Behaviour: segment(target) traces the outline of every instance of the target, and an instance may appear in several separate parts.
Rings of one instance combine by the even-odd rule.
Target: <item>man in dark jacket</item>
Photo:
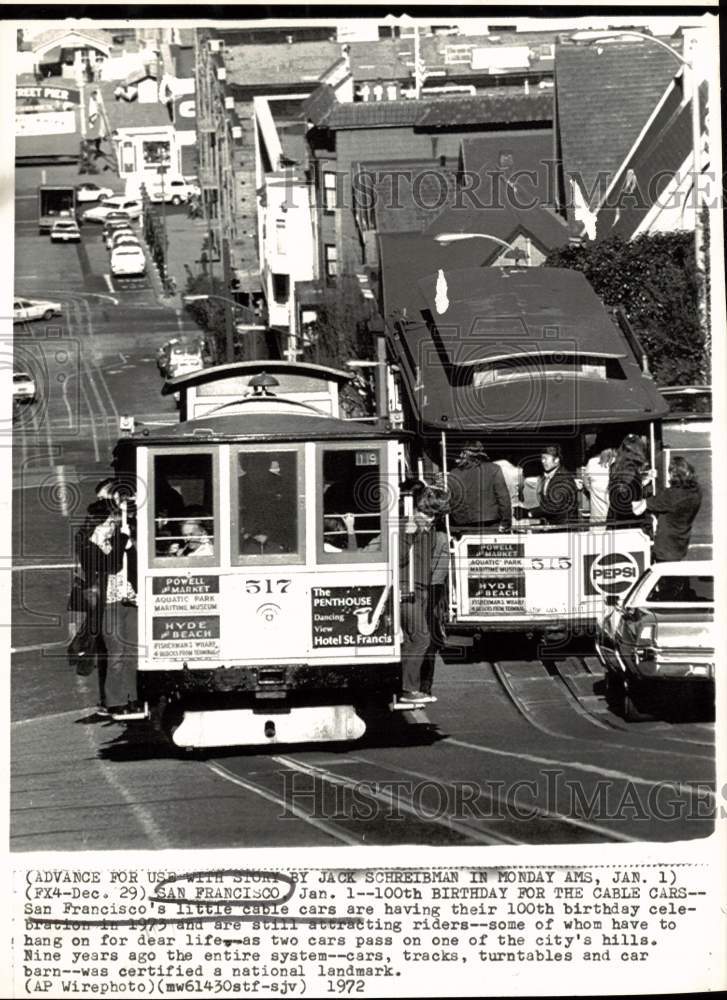
[[[578,489],[573,475],[562,466],[562,453],[559,445],[548,445],[542,450],[541,461],[544,470],[537,487],[537,507],[529,511],[528,517],[540,518],[551,524],[565,524],[577,521],[579,512],[578,503]]]
[[[457,464],[449,474],[447,484],[451,500],[450,527],[461,530],[468,527],[498,529],[504,531],[510,530],[512,523],[512,509],[510,495],[502,470],[490,460],[479,440],[465,444]]]
[[[449,551],[447,537],[441,522],[448,509],[449,499],[446,491],[419,483],[412,488],[415,509],[414,521],[409,530],[402,530],[400,556],[402,600],[401,604],[402,650],[402,689],[400,704],[416,707],[437,700],[432,694],[433,677],[444,639],[441,620],[441,607],[449,571]]]

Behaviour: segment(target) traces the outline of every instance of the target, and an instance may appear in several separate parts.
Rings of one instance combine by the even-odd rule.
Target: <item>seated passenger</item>
[[[167,554],[180,558],[193,557],[197,558],[214,556],[214,546],[206,527],[195,517],[191,517],[181,523],[180,533],[183,537],[181,541],[172,542]]]
[[[355,515],[351,513],[346,513],[342,517],[330,516],[324,516],[324,552],[354,551],[358,549],[358,545],[355,532]]]
[[[248,532],[242,532],[239,550],[241,555],[257,555],[280,554],[288,551],[283,545],[273,539],[267,534],[263,532],[259,532],[254,535]]]

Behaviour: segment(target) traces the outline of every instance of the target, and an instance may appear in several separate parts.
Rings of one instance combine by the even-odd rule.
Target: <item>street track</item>
[[[581,694],[579,698],[573,691],[574,685],[567,683],[557,666],[555,676],[543,661],[494,661],[492,667],[502,687],[522,716],[535,728],[547,735],[571,739],[602,740],[604,731],[611,733],[613,737],[617,733],[629,742],[621,743],[612,738],[609,745],[629,749],[637,747],[645,752],[687,756],[692,759],[713,760],[713,754],[698,754],[688,748],[694,746],[713,750],[714,743],[676,734],[668,723],[625,723],[606,709],[605,698]],[[582,665],[582,671],[577,676],[593,687],[592,674]],[[684,745],[683,750],[664,745],[665,742]],[[573,679],[573,658],[569,658],[571,669],[568,673],[569,681]],[[591,705],[595,702],[599,704],[598,712]]]

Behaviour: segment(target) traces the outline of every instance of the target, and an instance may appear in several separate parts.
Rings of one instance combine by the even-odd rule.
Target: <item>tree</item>
[[[340,368],[351,359],[373,360],[375,356],[374,342],[367,326],[375,311],[373,301],[365,299],[362,294],[360,284],[355,276],[343,275],[337,278],[335,284],[325,285],[316,310],[317,316],[314,322],[306,326],[303,336],[304,357],[316,363]]]
[[[581,271],[607,306],[621,307],[641,342],[649,360],[651,370],[658,384],[673,385],[700,382],[709,363],[706,357],[706,331],[701,327],[698,305],[698,276],[695,266],[693,233],[688,232],[641,235],[629,243],[615,237],[600,241],[568,246],[552,251],[545,260],[544,266],[569,268]]]

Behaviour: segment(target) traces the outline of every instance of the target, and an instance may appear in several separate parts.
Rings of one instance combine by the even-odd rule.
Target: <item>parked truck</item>
[[[55,221],[67,218],[71,220],[76,220],[76,192],[74,186],[48,185],[41,185],[38,189],[38,225],[40,233],[49,232]]]

